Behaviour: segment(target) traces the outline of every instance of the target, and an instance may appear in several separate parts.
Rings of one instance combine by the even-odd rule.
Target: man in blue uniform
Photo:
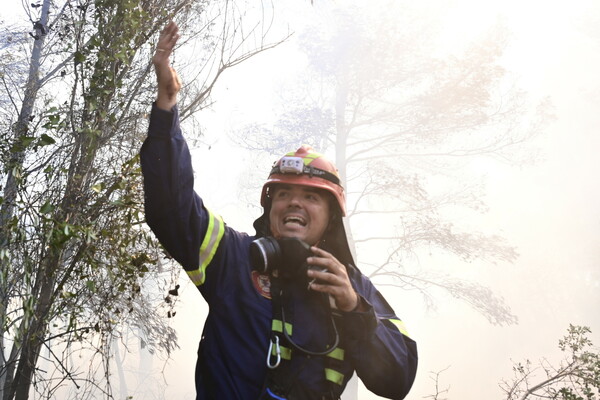
[[[148,136],[141,149],[147,223],[170,254],[181,264],[210,306],[198,352],[196,375],[197,399],[338,399],[349,379],[355,371],[369,390],[383,397],[403,399],[414,381],[417,363],[416,344],[407,335],[399,318],[372,284],[353,264],[342,222],[345,211],[345,197],[335,165],[306,145],[285,155],[274,166],[263,188],[261,198],[264,214],[255,221],[256,236],[241,233],[226,225],[220,217],[208,209],[194,190],[190,154],[180,129],[176,99],[181,85],[176,73],[169,65],[170,54],[179,36],[177,26],[171,22],[161,34],[153,61],[158,79],[158,97],[152,108]],[[279,255],[279,261],[264,257],[266,253]],[[272,245],[281,252],[273,253]]]

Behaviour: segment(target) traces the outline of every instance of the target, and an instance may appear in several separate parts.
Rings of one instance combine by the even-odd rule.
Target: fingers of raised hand
[[[163,57],[168,58],[172,51],[180,36],[178,27],[174,22],[170,22],[161,32],[159,38],[155,55],[155,57]]]

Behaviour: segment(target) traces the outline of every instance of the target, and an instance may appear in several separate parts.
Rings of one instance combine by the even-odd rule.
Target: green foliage
[[[541,360],[535,368],[529,360],[525,364],[518,363],[512,368],[515,376],[512,381],[503,381],[500,386],[506,394],[506,400],[521,400],[543,398],[562,400],[598,400],[600,395],[600,351],[587,336],[592,333],[589,327],[570,324],[566,336],[559,340],[558,348],[564,353],[564,358],[559,363],[553,364],[546,360]]]
[[[101,1],[83,6],[66,1],[50,11],[49,15],[56,16],[52,31],[44,38],[46,67],[37,72],[40,79],[21,86],[30,86],[46,82],[53,76],[42,74],[63,71],[58,84],[41,86],[23,101],[23,111],[13,121],[20,117],[8,146],[2,146],[2,173],[4,193],[1,212],[2,222],[0,242],[0,332],[1,348],[5,349],[5,338],[12,338],[10,357],[0,367],[10,393],[0,388],[5,399],[12,399],[22,388],[29,388],[33,374],[39,374],[40,390],[52,390],[53,384],[26,359],[36,359],[47,338],[52,337],[54,346],[88,347],[99,337],[109,338],[127,331],[129,326],[141,326],[152,349],[170,352],[173,347],[173,333],[148,293],[142,293],[141,288],[145,281],[161,282],[164,278],[156,274],[160,248],[143,223],[143,203],[139,162],[137,154],[145,129],[140,109],[148,107],[146,91],[152,88],[145,82],[149,69],[150,56],[139,52],[161,25],[162,13],[151,15],[143,9],[144,2],[130,1]],[[56,356],[52,360],[60,371],[64,369],[65,362]],[[106,347],[99,354],[111,357]],[[17,364],[22,375],[13,375]],[[11,108],[1,110],[8,114]]]
[[[9,357],[0,367],[0,396],[5,400],[26,398],[33,383],[42,397],[51,398],[69,380],[80,390],[73,395],[77,398],[100,397],[112,398],[108,368],[111,340],[141,329],[146,348],[151,352],[169,353],[177,345],[175,333],[168,323],[164,295],[160,291],[177,276],[162,269],[167,257],[145,224],[141,172],[137,154],[147,128],[146,115],[155,91],[151,62],[153,43],[158,32],[170,18],[176,19],[191,38],[197,38],[205,52],[199,59],[211,65],[211,57],[221,57],[218,70],[201,85],[188,112],[200,106],[223,70],[250,57],[248,53],[230,57],[227,35],[216,41],[212,33],[215,17],[202,16],[209,1],[169,0],[103,0],[57,1],[43,0],[41,10],[32,3],[31,16],[52,27],[31,46],[25,42],[33,39],[25,33],[21,42],[3,42],[0,51],[0,80],[10,89],[0,97],[1,131],[0,150],[2,193],[0,204],[0,345]],[[54,368],[37,368],[38,356],[45,345],[51,353],[47,360]],[[90,359],[90,368],[71,361],[77,348]],[[223,51],[213,51],[216,42],[223,47]],[[245,47],[231,46],[232,52]],[[105,374],[104,382],[96,369]],[[222,19],[228,23],[229,13]]]

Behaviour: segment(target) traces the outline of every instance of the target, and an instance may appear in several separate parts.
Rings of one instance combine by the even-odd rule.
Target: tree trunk
[[[2,376],[0,391],[0,399],[5,400],[9,399],[10,390],[9,390],[13,380],[15,368],[17,363],[17,359],[19,355],[20,349],[19,345],[14,341],[8,360],[3,359]],[[25,322],[25,320],[22,320],[22,326]],[[23,332],[23,329],[19,330]]]
[[[121,399],[127,399],[128,393],[127,381],[125,375],[123,366],[123,362],[120,351],[119,341],[115,336],[112,340],[112,350],[114,354],[114,360],[118,375],[119,379],[119,391]]]
[[[39,24],[40,28],[36,32],[39,36],[35,39],[30,59],[29,73],[24,92],[23,100],[17,121],[14,126],[14,142],[17,143],[28,132],[28,122],[32,114],[34,106],[41,83],[39,76],[42,52],[44,44],[51,0],[43,0]],[[22,169],[25,154],[24,150],[14,152],[8,165],[7,176],[4,188],[4,200],[0,208],[0,249],[7,249],[10,242],[10,226],[9,222],[13,217],[17,195],[18,177],[18,171]],[[7,381],[13,381],[13,376],[9,376],[9,372],[14,370],[14,366],[10,367],[6,364],[14,359],[5,360],[4,328],[7,315],[9,280],[7,279],[10,262],[7,256],[0,259],[0,273],[3,278],[0,283],[0,381],[0,398],[6,398]]]
[[[45,265],[41,266],[38,275],[40,284],[39,292],[31,316],[24,315],[24,320],[29,319],[30,324],[25,323],[24,330],[23,340],[19,358],[14,375],[7,377],[6,387],[10,390],[4,394],[4,400],[27,400],[29,395],[31,385],[36,368],[37,360],[44,342],[48,324],[48,316],[51,308],[55,282],[55,272],[60,259],[59,255],[57,254],[49,257]]]
[[[348,84],[345,77],[338,80],[336,87],[336,100],[335,107],[336,129],[336,138],[335,142],[336,156],[336,164],[341,180],[342,187],[347,188],[347,142],[350,128],[347,125],[345,118],[345,111],[347,106],[348,88]],[[349,213],[348,202],[346,202],[347,216],[343,219],[349,246],[353,259],[357,261],[355,246],[351,229],[349,223]]]
[[[35,39],[30,60],[30,65],[28,77],[24,93],[23,100],[17,121],[14,126],[14,141],[16,142],[28,133],[28,123],[33,111],[34,104],[37,98],[37,94],[40,88],[41,81],[39,77],[42,51],[45,39],[45,32]],[[14,152],[9,164],[9,168],[7,174],[6,183],[4,187],[4,201],[0,209],[0,227],[2,227],[0,241],[0,245],[4,246],[8,241],[8,234],[4,229],[13,214],[17,190],[17,178],[14,173],[22,166],[25,152],[23,150]],[[47,29],[48,16],[51,0],[44,0],[42,7],[41,16],[39,23],[44,29]]]
[[[348,86],[344,76],[337,82],[336,89],[336,101],[335,106],[336,128],[336,164],[341,180],[342,185],[346,190],[347,186],[347,153],[346,153],[348,134],[348,128],[345,118],[345,112],[347,104]],[[358,400],[358,379],[355,374],[348,383],[342,395],[342,400]],[[355,246],[347,215],[343,220],[349,247],[353,258],[356,263],[356,255]],[[349,212],[347,203],[347,212]]]

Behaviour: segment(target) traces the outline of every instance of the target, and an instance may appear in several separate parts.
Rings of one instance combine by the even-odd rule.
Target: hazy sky
[[[506,68],[519,77],[519,85],[535,96],[550,96],[555,107],[557,119],[535,143],[540,146],[542,159],[534,166],[514,168],[494,163],[482,163],[480,167],[486,176],[488,213],[484,218],[485,228],[499,232],[518,248],[521,257],[514,263],[474,267],[463,272],[464,277],[489,286],[508,303],[519,318],[518,326],[494,327],[467,306],[447,297],[438,297],[437,310],[425,310],[420,297],[407,293],[384,292],[417,341],[420,354],[420,370],[409,399],[421,399],[434,391],[428,372],[451,367],[441,375],[441,387],[449,386],[448,400],[503,399],[497,383],[503,378],[510,378],[512,362],[545,357],[552,361],[559,360],[557,344],[570,323],[591,326],[595,344],[600,343],[600,215],[597,206],[600,202],[600,162],[597,154],[600,147],[600,2],[580,0],[568,2],[530,1],[478,1],[456,0],[447,2],[447,11],[434,10],[454,28],[452,42],[471,39],[501,15],[513,33],[503,60]],[[293,40],[225,74],[215,90],[216,106],[200,115],[207,129],[204,141],[212,146],[201,145],[194,153],[198,188],[210,207],[220,212],[229,224],[241,230],[250,230],[250,223],[257,215],[248,215],[231,192],[224,190],[222,182],[237,182],[238,171],[219,171],[217,176],[204,176],[212,162],[237,154],[224,135],[246,120],[268,118],[277,107],[277,90],[297,68],[293,62],[294,46]],[[196,351],[206,306],[193,285],[185,285],[174,323],[178,330],[181,348],[166,365],[155,359],[152,365],[156,372],[164,368],[165,398],[194,399],[193,377]],[[324,0],[314,0],[315,7],[308,1],[293,1],[294,12],[282,12],[279,18],[287,18],[291,26],[302,27],[303,20],[292,20],[299,15],[305,18],[323,6]],[[375,396],[362,392],[360,398],[371,399]],[[153,380],[151,387],[160,386],[164,382]],[[0,15],[8,16],[8,9],[2,9]],[[425,8],[437,3],[423,2]],[[132,372],[138,363],[132,361]]]

